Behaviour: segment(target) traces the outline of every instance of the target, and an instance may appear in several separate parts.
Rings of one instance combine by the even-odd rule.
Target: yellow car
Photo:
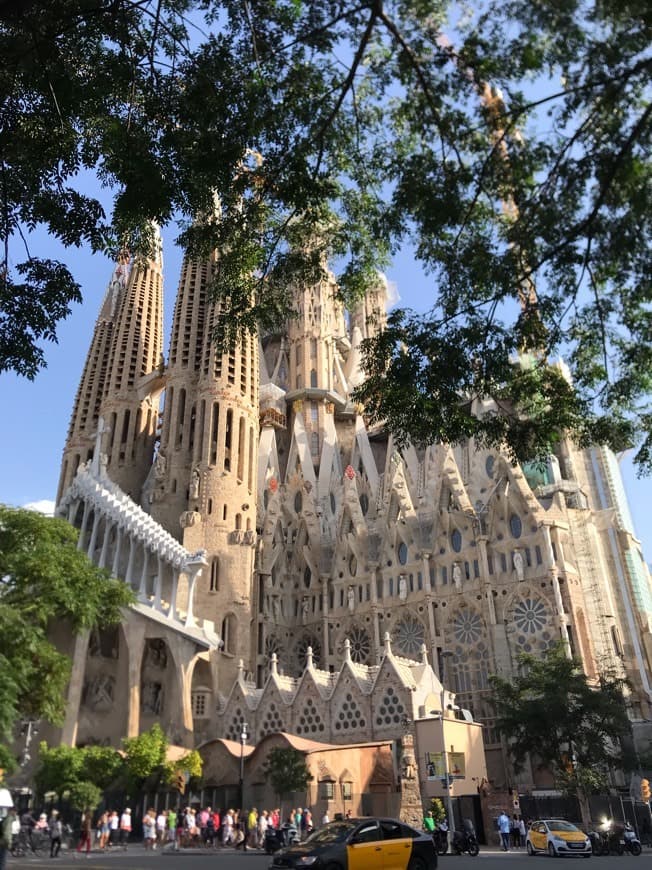
[[[568,821],[559,819],[546,819],[532,822],[526,838],[526,848],[529,855],[533,856],[538,853],[546,853],[552,857],[564,855],[580,855],[588,859],[592,853],[591,842],[585,833]]]
[[[359,818],[332,822],[314,833],[303,842],[284,848],[275,854],[268,870],[298,870],[305,867],[314,870],[437,870],[437,855],[431,835],[414,829],[399,820],[383,818]]]

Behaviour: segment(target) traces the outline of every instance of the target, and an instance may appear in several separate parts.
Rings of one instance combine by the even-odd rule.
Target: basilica
[[[342,309],[333,277],[292,289],[297,314],[282,332],[248,337],[223,353],[212,340],[220,309],[207,291],[219,254],[200,262],[185,257],[179,281],[168,356],[163,355],[163,258],[160,250],[149,260],[124,258],[115,268],[101,306],[74,405],[62,461],[56,512],[79,529],[79,545],[92,560],[132,587],[137,601],[114,630],[56,639],[73,660],[66,719],[56,738],[70,744],[112,744],[160,722],[173,742],[190,747],[217,738],[238,741],[244,726],[251,744],[277,731],[331,744],[397,739],[408,723],[447,706],[482,724],[489,780],[499,786],[514,781],[489,702],[489,676],[515,674],[520,652],[542,653],[561,640],[591,677],[608,668],[629,679],[628,707],[634,734],[644,742],[652,715],[652,584],[630,517],[616,457],[601,445],[580,450],[563,437],[546,461],[515,465],[505,453],[466,442],[400,450],[383,426],[372,426],[350,395],[362,380],[361,341],[384,326],[388,296],[384,278],[352,311]],[[491,402],[477,401],[475,414],[492,412]],[[521,775],[533,785],[538,774],[533,769]]]

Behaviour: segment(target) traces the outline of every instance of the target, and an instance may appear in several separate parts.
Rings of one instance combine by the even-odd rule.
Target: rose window
[[[304,635],[297,643],[294,650],[294,660],[297,664],[299,673],[303,672],[307,663],[307,651],[310,646],[312,649],[313,663],[315,667],[319,667],[319,663],[321,658],[321,644],[315,635]]]
[[[540,599],[528,598],[518,601],[514,609],[514,621],[519,631],[528,634],[535,634],[546,626],[548,621],[548,613],[544,602]]]
[[[423,625],[416,617],[410,616],[406,616],[395,625],[394,636],[394,641],[400,653],[407,657],[420,656],[421,648],[425,641],[425,630]]]
[[[361,664],[367,664],[371,648],[371,644],[369,636],[365,629],[354,625],[349,631],[347,635],[350,642],[350,647],[351,657],[354,662]]]
[[[456,615],[453,622],[453,631],[455,639],[460,643],[469,644],[474,644],[479,640],[483,633],[483,622],[482,618],[478,612],[464,609],[459,611]]]

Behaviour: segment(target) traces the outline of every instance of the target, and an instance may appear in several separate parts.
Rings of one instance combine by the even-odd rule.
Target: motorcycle
[[[264,847],[266,854],[270,855],[283,848],[299,842],[299,833],[296,826],[285,823],[281,828],[277,829],[270,826],[266,830],[264,842]]]
[[[468,818],[463,821],[464,830],[454,830],[452,845],[452,849],[455,854],[460,855],[466,852],[473,857],[479,855],[479,845],[472,822]]]
[[[438,828],[433,831],[432,836],[437,854],[441,856],[446,854],[448,850],[448,830],[446,829]]]

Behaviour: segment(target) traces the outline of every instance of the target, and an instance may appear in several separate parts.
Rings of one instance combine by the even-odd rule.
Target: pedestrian
[[[222,840],[224,846],[233,844],[234,834],[233,828],[234,824],[234,813],[233,809],[229,809],[223,819],[222,824],[223,835]]]
[[[109,817],[108,812],[104,811],[98,819],[97,829],[99,850],[104,851],[108,843],[110,834]]]
[[[81,852],[85,845],[86,848],[86,853],[89,854],[91,849],[91,832],[92,828],[91,819],[91,814],[89,810],[87,810],[82,814],[80,837],[76,850],[77,852]]]
[[[142,821],[144,846],[145,850],[150,850],[155,848],[156,842],[156,814],[154,809],[150,808],[146,813]]]
[[[329,817],[328,810],[325,810],[322,817],[321,822],[322,826],[327,825],[331,822]]]
[[[424,817],[423,821],[423,825],[424,831],[433,834],[435,830],[435,823],[432,811],[428,811]]]
[[[257,808],[253,807],[250,811],[247,818],[247,823],[248,845],[253,848],[257,848],[258,816]]]
[[[167,811],[164,810],[159,812],[156,818],[156,844],[163,850],[167,836]]]
[[[112,810],[109,815],[109,826],[110,830],[109,839],[109,846],[114,847],[118,845],[119,833],[119,816],[116,810]]]
[[[218,845],[222,842],[221,838],[222,834],[221,828],[222,824],[221,815],[221,809],[217,808],[212,815],[213,819],[214,835],[214,839],[213,846],[216,842]]]
[[[127,849],[128,841],[131,833],[132,827],[131,809],[128,806],[121,815],[119,824],[120,844],[125,851]]]
[[[177,835],[176,833],[178,820],[177,813],[174,809],[170,809],[167,813],[166,824],[167,822],[167,842],[173,844],[172,848],[176,850],[178,848],[177,843]]]
[[[48,824],[50,837],[50,857],[55,859],[58,855],[61,847],[63,828],[57,809],[52,809],[51,817]]]
[[[270,823],[269,818],[269,814],[267,810],[265,810],[259,815],[258,824],[258,844],[260,848],[264,848],[266,834]]]
[[[503,851],[509,851],[511,825],[509,816],[504,810],[498,818],[498,827],[500,834]]]
[[[520,846],[523,847],[526,842],[527,829],[526,828],[525,822],[522,816],[519,819],[519,826]]]

